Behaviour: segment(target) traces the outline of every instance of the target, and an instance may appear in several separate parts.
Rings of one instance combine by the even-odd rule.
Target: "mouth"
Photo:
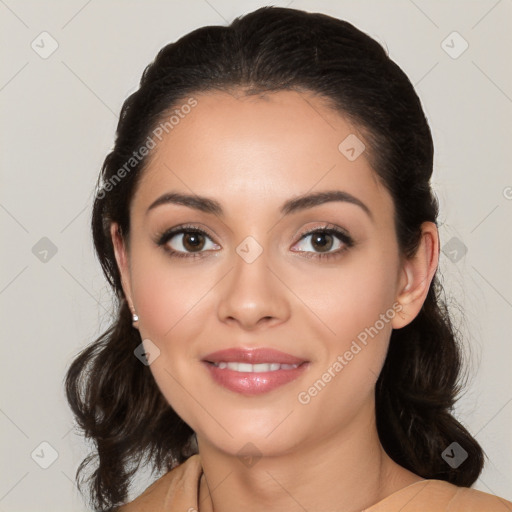
[[[210,353],[201,360],[206,366],[214,382],[236,393],[247,395],[257,395],[269,392],[296,379],[306,370],[310,362],[287,353],[268,348],[248,349],[233,348]]]

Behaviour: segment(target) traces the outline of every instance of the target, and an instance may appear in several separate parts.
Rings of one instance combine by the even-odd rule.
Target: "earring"
[[[135,312],[132,317],[133,321],[133,322],[137,322],[139,319],[138,315]]]

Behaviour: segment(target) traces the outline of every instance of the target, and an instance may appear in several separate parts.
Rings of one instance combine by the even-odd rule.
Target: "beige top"
[[[422,480],[401,489],[361,512],[512,512],[512,502],[474,489],[459,487],[441,480]],[[198,512],[198,486],[202,471],[199,454],[190,457],[184,462],[158,479],[133,501],[117,509],[118,512]]]

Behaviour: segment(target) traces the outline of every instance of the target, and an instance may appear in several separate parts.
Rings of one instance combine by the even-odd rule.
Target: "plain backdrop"
[[[1,67],[0,71],[1,147],[0,225],[2,243],[0,281],[2,352],[0,419],[1,445],[0,512],[86,511],[74,483],[75,470],[90,447],[73,429],[73,420],[62,390],[64,375],[75,354],[109,326],[112,300],[92,248],[89,223],[94,185],[103,160],[113,143],[118,113],[125,98],[137,88],[142,71],[161,47],[199,26],[228,23],[237,16],[267,4],[258,0],[116,1],[85,0],[57,1],[0,0]],[[381,42],[414,83],[425,109],[433,132],[436,151],[433,184],[441,205],[439,224],[442,251],[439,270],[450,302],[465,312],[462,320],[454,309],[456,320],[465,337],[469,382],[466,390],[454,413],[484,447],[488,462],[475,488],[512,499],[512,337],[511,219],[512,215],[511,131],[512,97],[512,1],[504,0],[289,1],[272,4],[322,12],[347,20]],[[152,481],[142,473],[132,491],[134,497]]]

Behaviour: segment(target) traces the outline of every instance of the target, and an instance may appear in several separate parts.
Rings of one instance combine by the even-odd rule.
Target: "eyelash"
[[[323,253],[314,253],[306,251],[295,251],[306,254],[308,258],[324,260],[339,257],[350,248],[354,246],[354,240],[344,231],[331,224],[327,224],[309,231],[302,233],[297,243],[308,236],[319,233],[333,235],[344,244],[344,247],[333,252]],[[212,239],[213,237],[204,230],[193,225],[182,225],[164,232],[156,237],[156,244],[162,247],[171,257],[186,258],[199,258],[203,257],[204,252],[192,253],[180,252],[170,248],[165,244],[176,235],[181,234],[199,234]]]

